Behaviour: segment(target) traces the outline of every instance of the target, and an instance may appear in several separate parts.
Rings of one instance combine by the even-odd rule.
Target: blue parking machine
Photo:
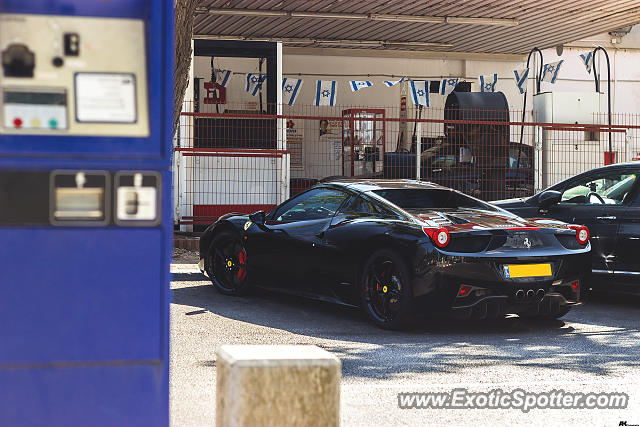
[[[0,0],[0,240],[0,426],[39,425],[97,426],[102,425],[168,425],[169,266],[171,251],[171,148],[173,105],[173,1],[125,0]]]

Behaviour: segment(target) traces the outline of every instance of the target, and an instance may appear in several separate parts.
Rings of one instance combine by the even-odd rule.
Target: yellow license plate
[[[548,276],[552,275],[551,267],[549,263],[544,264],[516,264],[504,265],[503,268],[505,278],[539,277]]]

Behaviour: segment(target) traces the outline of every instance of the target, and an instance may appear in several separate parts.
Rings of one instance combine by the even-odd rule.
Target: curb
[[[199,251],[199,238],[195,237],[174,236],[174,248],[178,248],[188,250],[195,251]]]

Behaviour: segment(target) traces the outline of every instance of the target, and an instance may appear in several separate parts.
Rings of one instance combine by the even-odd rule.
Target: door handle
[[[618,218],[615,216],[597,216],[596,219],[599,220],[615,220]]]

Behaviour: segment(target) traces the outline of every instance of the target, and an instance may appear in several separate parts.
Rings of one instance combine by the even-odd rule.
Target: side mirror
[[[264,211],[258,211],[249,215],[249,219],[254,223],[259,225],[263,225],[265,223],[266,219],[266,215]]]
[[[551,206],[560,202],[562,196],[561,192],[553,190],[549,190],[542,193],[538,196],[538,203],[541,208],[547,208]]]

